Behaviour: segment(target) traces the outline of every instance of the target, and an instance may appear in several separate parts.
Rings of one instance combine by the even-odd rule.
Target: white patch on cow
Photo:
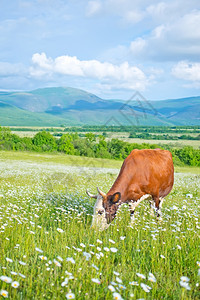
[[[150,194],[146,194],[144,195],[139,199],[136,201],[130,201],[129,204],[129,208],[132,213],[131,216],[131,222],[134,222],[134,213],[135,209],[140,203],[141,202],[144,200],[148,200],[150,201],[152,200],[152,196]]]
[[[98,195],[97,198],[97,200],[94,206],[93,213],[93,218],[91,228],[95,229],[96,230],[104,230],[108,228],[109,227],[109,223],[108,225],[107,222],[105,214],[105,210],[103,206],[102,200],[102,196],[100,195]]]

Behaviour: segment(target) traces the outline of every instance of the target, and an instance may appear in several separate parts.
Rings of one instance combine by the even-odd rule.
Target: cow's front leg
[[[161,210],[164,199],[165,198],[160,197],[159,200],[159,207],[157,211],[157,218],[158,216],[161,220],[162,216],[162,211]]]
[[[150,215],[153,216],[154,216],[155,210],[155,203],[152,198],[153,197],[149,198],[150,210]]]
[[[152,196],[148,194],[146,194],[144,195],[136,201],[132,200],[129,202],[129,206],[130,212],[131,222],[135,221],[134,220],[134,216],[135,208],[139,205],[141,201],[145,200],[149,199],[148,200],[152,199]]]
[[[134,215],[135,209],[136,205],[135,207],[135,203],[132,199],[130,203],[129,201],[130,218],[131,223],[135,222],[134,221]]]

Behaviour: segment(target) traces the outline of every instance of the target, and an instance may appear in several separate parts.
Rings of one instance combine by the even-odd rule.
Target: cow
[[[99,226],[102,221],[101,227],[104,229],[112,222],[120,205],[124,203],[128,204],[130,209],[131,219],[134,219],[134,212],[139,203],[145,199],[149,200],[150,204],[155,210],[158,218],[161,214],[161,208],[164,198],[169,194],[172,189],[174,181],[174,169],[171,151],[157,149],[144,149],[142,150],[134,149],[126,158],[123,163],[118,176],[111,188],[107,193],[102,192],[98,187],[98,195],[93,195],[86,191],[89,196],[97,199],[94,209],[93,224]]]

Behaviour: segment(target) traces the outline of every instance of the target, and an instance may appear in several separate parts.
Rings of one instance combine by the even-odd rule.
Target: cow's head
[[[97,195],[91,194],[87,189],[86,192],[87,193],[89,197],[96,199],[96,202],[94,206],[93,212],[93,216],[91,228],[95,229],[96,230],[103,230],[107,228],[108,228],[109,225],[107,223],[105,214],[105,210],[103,206],[103,200],[102,196],[98,193]]]
[[[103,192],[98,188],[97,189],[99,194],[102,198],[102,203],[104,210],[105,208],[105,213],[106,219],[108,224],[112,222],[116,215],[117,210],[120,204],[121,197],[121,193],[119,192],[117,192],[111,195],[108,195]]]

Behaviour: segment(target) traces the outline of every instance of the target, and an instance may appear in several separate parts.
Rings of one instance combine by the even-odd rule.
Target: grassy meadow
[[[136,210],[134,223],[130,223],[128,210],[127,206],[122,206],[119,210],[116,218],[106,231],[95,231],[90,228],[94,203],[94,199],[89,199],[85,192],[86,187],[94,194],[98,185],[106,193],[115,180],[122,162],[116,161],[69,156],[58,154],[46,154],[0,151],[0,291],[2,298],[19,299],[125,299],[200,299],[200,222],[199,218],[200,212],[200,168],[176,168],[174,188],[163,204],[163,214],[162,221],[157,221],[155,217],[150,215],[149,203],[143,202]]]

